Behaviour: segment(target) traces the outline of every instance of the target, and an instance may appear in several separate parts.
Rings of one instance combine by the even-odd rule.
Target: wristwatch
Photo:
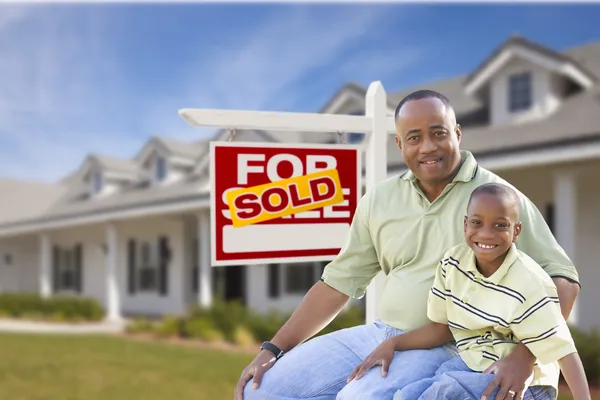
[[[260,350],[266,350],[271,352],[275,356],[276,360],[280,359],[284,354],[285,353],[281,350],[275,345],[267,341],[265,341],[261,346]]]

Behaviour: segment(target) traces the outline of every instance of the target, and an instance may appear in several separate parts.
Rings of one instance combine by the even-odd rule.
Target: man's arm
[[[317,333],[330,323],[341,310],[350,297],[359,298],[363,296],[368,285],[377,273],[381,270],[369,229],[368,221],[370,193],[366,193],[359,202],[346,242],[334,260],[326,266],[321,281],[317,282],[307,293],[288,321],[284,324],[270,342],[283,351],[287,352]],[[260,384],[264,373],[273,366],[276,361],[269,351],[263,350],[256,357],[243,371],[236,387],[234,397],[237,400],[243,399],[243,390],[249,380],[253,378],[253,387],[257,388]]]
[[[285,352],[290,350],[314,335],[327,326],[337,315],[348,301],[349,296],[329,286],[321,281],[319,281],[310,289],[288,320],[280,329],[270,342],[275,345]]]
[[[552,279],[557,289],[562,314],[565,320],[568,320],[576,299],[579,293],[580,289],[579,284],[570,280],[566,278],[560,277],[553,277]]]

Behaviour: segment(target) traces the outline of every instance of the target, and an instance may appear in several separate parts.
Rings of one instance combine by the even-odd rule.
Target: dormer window
[[[92,187],[93,193],[99,193],[102,189],[102,173],[98,171],[92,174]]]
[[[508,81],[509,88],[508,89],[508,106],[510,112],[517,112],[526,110],[530,108],[532,104],[532,77],[531,72],[526,72],[517,74],[509,76]]]
[[[156,161],[155,170],[155,177],[157,182],[163,181],[166,176],[166,167],[167,169],[166,161],[164,157],[158,157]]]

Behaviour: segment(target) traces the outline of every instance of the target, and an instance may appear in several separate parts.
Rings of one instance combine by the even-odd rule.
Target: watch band
[[[265,341],[261,346],[261,350],[267,350],[271,352],[275,356],[276,360],[280,359],[283,355],[285,353],[281,350],[275,345],[267,341]]]

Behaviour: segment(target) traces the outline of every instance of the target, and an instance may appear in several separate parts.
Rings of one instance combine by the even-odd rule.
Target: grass
[[[77,336],[0,334],[0,392],[3,398],[14,400],[128,400],[132,399],[163,400],[171,395],[178,400],[231,399],[234,387],[242,370],[252,359],[254,355],[218,350],[172,345],[168,343],[136,341],[121,337],[101,336]],[[572,400],[570,396],[562,392],[558,400]],[[600,400],[600,397],[593,396],[593,400]]]
[[[125,338],[101,336],[58,336],[1,334],[0,339],[0,392],[3,398],[14,400],[128,400],[132,399],[163,400],[171,395],[178,400],[229,399],[233,397],[233,390],[242,370],[252,359],[251,355],[208,349],[191,348],[163,343],[133,341]]]

